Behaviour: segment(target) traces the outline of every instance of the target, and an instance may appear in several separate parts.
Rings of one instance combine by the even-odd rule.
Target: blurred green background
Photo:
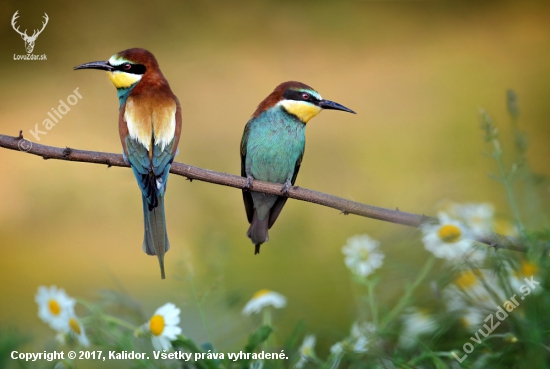
[[[120,153],[117,94],[104,72],[71,70],[80,63],[107,59],[113,54],[129,47],[142,47],[154,52],[183,109],[183,131],[177,161],[222,172],[240,174],[239,146],[243,128],[259,102],[280,82],[297,79],[317,89],[323,96],[357,111],[357,115],[326,111],[308,124],[306,153],[297,185],[369,204],[432,215],[439,200],[492,202],[500,216],[509,216],[504,189],[486,175],[497,170],[483,141],[477,118],[478,107],[485,107],[500,127],[505,148],[513,147],[505,98],[508,87],[517,91],[521,110],[520,127],[529,137],[528,158],[535,173],[550,175],[550,63],[550,2],[508,2],[270,1],[230,2],[202,1],[124,2],[99,0],[91,2],[4,1],[0,11],[1,52],[0,67],[0,133],[16,136],[21,129],[26,138],[33,140],[28,131],[48,117],[46,113],[78,87],[82,98],[42,140],[40,144]],[[290,200],[258,257],[245,234],[248,227],[240,191],[171,175],[167,196],[168,231],[172,247],[167,256],[167,280],[160,281],[157,260],[141,252],[143,229],[140,195],[131,170],[89,164],[42,160],[36,156],[0,149],[0,325],[14,325],[40,342],[53,339],[53,333],[38,319],[34,296],[39,285],[57,284],[73,296],[94,300],[102,288],[126,292],[142,304],[146,317],[168,300],[182,308],[182,332],[200,342],[207,338],[189,282],[191,274],[201,297],[215,345],[226,350],[242,347],[246,334],[257,324],[254,319],[241,317],[240,310],[256,290],[267,288],[286,295],[289,306],[274,317],[282,337],[302,318],[324,348],[348,333],[359,303],[340,250],[349,236],[364,232],[379,240],[387,256],[382,272],[386,285],[379,298],[390,303],[402,293],[404,283],[414,276],[428,253],[418,244],[416,230],[354,216],[345,216],[332,209]],[[50,22],[37,40],[33,54],[47,54],[47,61],[13,61],[13,54],[25,54],[24,43],[9,24],[12,16],[19,9],[21,30],[39,28],[45,11]]]

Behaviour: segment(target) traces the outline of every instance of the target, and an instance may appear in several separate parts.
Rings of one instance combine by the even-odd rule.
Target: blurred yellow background
[[[492,202],[500,216],[510,216],[503,187],[486,175],[497,170],[478,126],[477,109],[486,108],[499,126],[506,155],[514,151],[505,99],[507,88],[517,91],[521,110],[520,127],[529,137],[528,158],[535,173],[550,175],[550,135],[550,2],[428,2],[351,1],[125,2],[100,0],[91,2],[4,2],[0,9],[2,54],[0,61],[0,133],[15,136],[21,129],[28,140],[35,141],[28,131],[48,117],[46,113],[78,87],[82,98],[41,140],[40,144],[119,153],[117,92],[102,71],[72,71],[77,64],[104,59],[129,47],[143,47],[154,53],[183,108],[183,132],[176,161],[223,172],[240,174],[239,144],[244,126],[260,101],[280,82],[294,79],[310,85],[326,97],[357,111],[357,115],[327,111],[308,123],[306,153],[296,185],[378,206],[431,215],[440,200]],[[172,247],[167,256],[167,280],[160,281],[157,260],[142,253],[143,226],[140,195],[131,170],[88,164],[45,160],[15,151],[0,149],[0,326],[12,324],[38,339],[51,340],[54,334],[38,319],[34,296],[39,285],[57,284],[73,296],[93,301],[103,288],[126,292],[142,304],[146,317],[168,300],[182,308],[182,332],[200,342],[208,340],[188,281],[191,274],[201,296],[215,345],[229,350],[242,346],[246,334],[256,326],[254,319],[241,317],[240,310],[255,291],[266,287],[288,297],[288,307],[273,318],[282,337],[302,318],[325,347],[334,339],[345,336],[356,316],[358,302],[340,250],[350,236],[364,232],[381,241],[387,257],[382,272],[386,285],[379,297],[390,302],[402,293],[404,283],[416,274],[426,255],[414,229],[339,213],[332,209],[290,200],[258,256],[254,256],[253,246],[245,235],[248,225],[239,190],[171,176],[166,199],[168,231]],[[50,23],[38,38],[33,54],[47,54],[47,61],[14,61],[12,54],[25,54],[24,43],[9,23],[17,9],[21,30],[39,28],[45,11]]]

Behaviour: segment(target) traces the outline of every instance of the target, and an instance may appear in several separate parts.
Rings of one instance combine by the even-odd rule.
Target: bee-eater
[[[241,176],[248,178],[242,192],[248,220],[250,225],[247,235],[255,246],[255,254],[259,253],[261,244],[268,241],[268,231],[276,220],[286,202],[289,189],[295,183],[304,154],[305,144],[305,129],[308,121],[320,113],[322,109],[331,109],[345,111],[355,114],[355,112],[335,102],[323,99],[317,91],[301,82],[289,81],[281,84],[261,102],[245,127],[241,143]],[[254,179],[276,183],[284,184],[281,191],[282,196],[259,193],[250,190]]]
[[[161,273],[161,279],[165,279],[164,264],[164,255],[170,247],[167,235],[164,205],[164,199],[170,167],[176,154],[181,132],[181,109],[180,104],[162,73],[154,55],[145,49],[133,48],[114,54],[109,60],[86,63],[78,66],[73,69],[97,69],[107,71],[108,77],[117,89],[120,106],[118,124],[124,159],[131,167],[142,194],[145,233],[142,250],[149,255],[157,255]]]

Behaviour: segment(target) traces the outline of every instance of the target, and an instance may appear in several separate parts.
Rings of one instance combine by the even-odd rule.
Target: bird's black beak
[[[354,111],[339,104],[335,102],[328,100],[320,100],[318,104],[318,106],[324,109],[340,110],[343,111],[351,113],[356,114]]]
[[[83,69],[96,69],[108,71],[112,71],[116,69],[112,66],[106,61],[94,61],[96,62],[91,62],[79,65],[75,67],[74,66],[74,70]]]

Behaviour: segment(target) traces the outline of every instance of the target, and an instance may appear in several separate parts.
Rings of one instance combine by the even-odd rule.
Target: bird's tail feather
[[[164,209],[164,196],[158,196],[158,205],[151,210],[149,210],[149,205],[146,197],[142,196],[144,219],[144,226],[145,232],[143,244],[143,251],[149,255],[157,255],[161,273],[161,278],[165,280],[164,263],[164,254],[168,251],[170,247],[167,235],[165,214]]]
[[[259,254],[261,245],[269,240],[268,234],[269,214],[262,220],[259,219],[256,211],[254,211],[253,217],[250,226],[248,230],[247,235],[255,246],[255,254]]]

